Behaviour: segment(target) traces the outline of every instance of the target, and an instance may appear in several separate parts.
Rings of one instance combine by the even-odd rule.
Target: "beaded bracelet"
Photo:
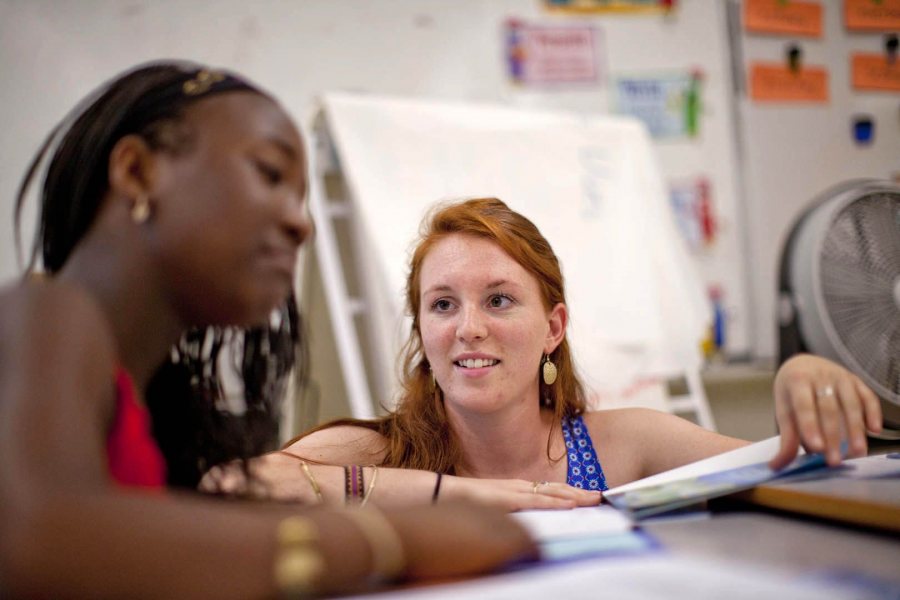
[[[406,569],[406,561],[404,549],[400,536],[394,527],[381,511],[373,508],[362,510],[348,510],[341,513],[354,522],[368,543],[372,556],[372,578],[376,581],[392,581],[400,577]]]
[[[277,526],[276,537],[278,547],[274,563],[274,577],[276,585],[281,594],[286,597],[308,597],[315,589],[318,580],[325,568],[325,562],[318,547],[319,535],[317,525],[310,519],[298,516],[291,516],[283,519]]]
[[[363,468],[357,465],[343,466],[345,479],[345,505],[360,504],[364,498],[364,477]]]

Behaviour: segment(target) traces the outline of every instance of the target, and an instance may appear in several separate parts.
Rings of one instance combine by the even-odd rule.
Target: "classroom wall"
[[[730,42],[747,36],[726,26],[726,6],[741,7],[738,1],[680,0],[671,16],[624,15],[578,18],[546,14],[537,0],[191,0],[81,0],[73,3],[50,0],[0,0],[0,216],[0,282],[11,280],[17,272],[10,214],[17,184],[44,136],[74,103],[104,79],[139,62],[162,57],[179,57],[235,68],[272,90],[300,122],[307,122],[320,92],[337,89],[603,112],[612,108],[609,81],[619,74],[643,74],[700,67],[704,72],[701,132],[696,140],[657,143],[663,174],[669,181],[704,175],[710,180],[721,231],[715,247],[695,256],[705,280],[724,286],[728,354],[766,358],[774,355],[774,260],[782,233],[811,192],[843,176],[888,175],[897,161],[896,101],[874,100],[886,116],[876,152],[852,149],[853,161],[846,161],[847,149],[825,138],[835,130],[844,142],[845,113],[872,107],[872,97],[836,97],[840,120],[821,127],[821,109],[748,109],[743,99],[734,95]],[[514,88],[505,77],[501,25],[508,16],[543,23],[589,22],[599,28],[604,79],[598,87],[537,92]],[[875,37],[841,35],[837,0],[827,0],[825,41],[806,43],[809,59],[830,64],[840,85],[846,85],[844,46],[829,44],[834,35],[851,40],[854,47],[878,45]],[[799,149],[815,148],[815,158],[803,160],[803,182],[790,178],[794,167],[782,159],[773,175],[769,165],[780,156],[770,150],[797,147],[798,134],[803,141]],[[754,37],[742,50],[750,57],[780,56],[785,40]],[[30,236],[34,202],[26,209],[25,232]]]
[[[5,133],[0,143],[0,214],[9,215],[16,184],[43,136],[74,102],[104,79],[136,63],[159,57],[181,57],[237,68],[273,91],[301,122],[314,110],[317,93],[334,89],[376,92],[380,94],[494,102],[523,106],[601,112],[611,109],[610,81],[616,75],[656,73],[700,67],[705,73],[702,135],[690,142],[668,142],[657,145],[665,177],[684,180],[702,174],[710,178],[724,232],[716,250],[696,257],[705,277],[726,287],[729,306],[729,351],[739,355],[748,349],[750,311],[745,287],[735,150],[732,129],[728,52],[722,4],[703,0],[684,0],[671,17],[606,16],[585,19],[599,30],[598,56],[602,75],[599,85],[538,91],[521,90],[508,82],[505,71],[502,25],[508,17],[553,24],[585,22],[584,18],[548,15],[537,0],[305,0],[301,2],[262,0],[251,3],[232,0],[161,1],[87,0],[72,2],[0,0],[0,73],[2,77],[0,126]],[[0,282],[17,273],[10,227],[0,228]]]

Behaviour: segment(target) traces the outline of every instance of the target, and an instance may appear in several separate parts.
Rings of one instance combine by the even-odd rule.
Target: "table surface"
[[[841,525],[831,522],[747,508],[733,505],[721,512],[715,511],[707,517],[662,518],[645,522],[643,528],[673,553],[719,559],[725,558],[752,564],[794,570],[799,574],[826,570],[853,571],[900,585],[900,536],[886,532]]]

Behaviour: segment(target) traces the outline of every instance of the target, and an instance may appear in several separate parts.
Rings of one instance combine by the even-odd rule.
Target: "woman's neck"
[[[502,414],[470,414],[449,413],[448,418],[461,447],[464,463],[457,466],[456,472],[460,475],[482,478],[511,478],[555,481],[565,478],[566,461],[553,461],[550,457],[565,456],[564,445],[558,424],[552,411],[539,409],[536,399],[533,406],[516,406]],[[548,438],[550,444],[548,457]]]
[[[96,299],[108,320],[117,344],[118,359],[123,367],[129,371],[139,388],[144,388],[172,345],[177,341],[184,329],[175,312],[167,301],[149,263],[134,246],[117,235],[95,231],[88,235],[76,248],[58,276],[58,280],[71,282],[88,290]]]

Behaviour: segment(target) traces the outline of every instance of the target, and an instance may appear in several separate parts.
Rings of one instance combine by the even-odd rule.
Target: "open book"
[[[785,468],[776,471],[768,467],[768,461],[776,454],[779,444],[779,436],[766,440],[606,491],[603,495],[608,502],[634,519],[639,519],[663,513],[706,500],[748,489],[765,482],[826,466],[825,457],[820,454],[801,454]]]

